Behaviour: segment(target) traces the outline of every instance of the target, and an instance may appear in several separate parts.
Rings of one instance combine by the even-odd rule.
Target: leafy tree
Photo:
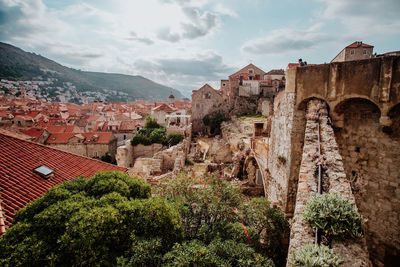
[[[148,238],[155,240],[161,244],[162,249],[159,259],[176,243],[182,241],[182,230],[179,213],[172,204],[163,199],[150,197],[150,185],[141,179],[129,177],[126,173],[116,172],[99,172],[92,179],[79,178],[51,188],[42,198],[34,201],[18,212],[14,219],[14,223],[0,239],[0,249],[1,253],[0,266],[11,266],[115,266],[118,259],[128,256],[139,247],[147,247],[151,245],[142,242]]]
[[[324,235],[329,239],[333,238],[338,239],[342,239],[350,237],[353,238],[361,237],[363,234],[362,228],[363,220],[362,216],[357,212],[355,206],[342,196],[338,194],[331,193],[318,195],[311,198],[305,207],[303,216],[305,220],[309,222],[312,228],[317,228],[321,229]]]

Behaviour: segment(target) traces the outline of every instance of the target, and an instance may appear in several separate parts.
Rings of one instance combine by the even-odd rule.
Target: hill
[[[56,87],[68,83],[75,87],[77,91],[85,95],[85,92],[97,92],[105,91],[108,101],[135,100],[141,99],[150,100],[166,100],[171,92],[178,98],[184,97],[180,92],[172,88],[159,84],[141,76],[136,76],[110,73],[92,72],[82,71],[66,67],[54,61],[37,54],[26,52],[19,48],[5,43],[0,42],[0,78],[10,80],[31,80],[40,77],[42,80],[53,79]]]

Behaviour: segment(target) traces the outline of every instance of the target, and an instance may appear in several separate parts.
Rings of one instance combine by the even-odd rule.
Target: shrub
[[[116,161],[115,157],[112,156],[110,152],[106,152],[100,159],[104,162],[111,163],[111,164],[115,164],[116,162]]]
[[[151,142],[150,138],[145,135],[141,134],[136,134],[138,135],[133,136],[131,140],[131,145],[133,146],[137,146],[135,145],[141,144],[146,146],[151,144]]]
[[[151,143],[157,143],[161,144],[165,143],[165,135],[166,129],[164,128],[157,128],[152,131],[150,135],[150,139]]]
[[[321,229],[324,235],[329,238],[343,239],[349,237],[354,238],[361,237],[363,233],[362,231],[363,217],[356,212],[355,206],[339,194],[330,193],[328,194],[316,195],[309,200],[304,210],[304,220],[308,221],[312,228],[317,228]]]
[[[166,254],[163,259],[165,266],[260,266],[273,267],[274,263],[269,259],[255,252],[254,249],[247,245],[242,243],[237,243],[231,240],[223,241],[219,239],[215,239],[208,245],[198,240],[193,240],[189,242],[185,242],[182,244],[176,244],[172,250]]]
[[[173,133],[169,134],[166,138],[166,144],[169,145],[173,146],[176,145],[182,141],[184,137],[183,136],[183,135],[176,133]]]
[[[340,262],[340,258],[328,247],[323,245],[318,245],[316,246],[312,244],[307,244],[295,251],[294,251],[290,261],[294,266],[309,267],[335,267],[339,266]]]
[[[160,128],[163,127],[159,124],[158,124],[157,120],[151,117],[152,116],[147,116],[145,120],[145,123],[144,128],[153,129]]]

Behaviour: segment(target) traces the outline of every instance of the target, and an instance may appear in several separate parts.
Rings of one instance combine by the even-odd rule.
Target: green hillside
[[[178,98],[184,97],[179,91],[154,82],[141,76],[136,76],[119,74],[81,71],[66,67],[42,56],[32,53],[26,52],[18,48],[8,44],[0,42],[0,78],[11,80],[30,80],[35,77],[41,76],[44,79],[51,78],[55,78],[60,82],[70,82],[75,85],[78,91],[97,91],[101,89],[127,93],[130,100],[142,99],[149,100],[166,100],[171,92]]]

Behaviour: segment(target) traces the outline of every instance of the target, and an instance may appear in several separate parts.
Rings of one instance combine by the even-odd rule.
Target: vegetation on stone
[[[335,267],[339,266],[341,261],[339,257],[329,247],[322,245],[307,244],[298,249],[299,250],[294,251],[290,261],[293,266],[304,267]]]
[[[327,238],[344,239],[361,237],[363,234],[362,228],[363,220],[362,216],[357,212],[355,206],[352,204],[341,195],[333,193],[317,195],[309,200],[304,210],[304,220],[308,221],[312,228],[319,228]]]
[[[210,133],[213,134],[218,134],[220,133],[220,129],[222,122],[227,120],[227,118],[222,113],[218,112],[212,115],[206,115],[203,119],[203,123],[210,128]]]
[[[166,128],[157,123],[156,119],[152,118],[151,116],[147,116],[144,127],[141,129],[139,131],[136,135],[132,137],[131,142],[133,146],[140,144],[147,146],[155,143],[172,146],[177,144],[183,140],[183,135],[175,133],[170,134],[166,135]]]

